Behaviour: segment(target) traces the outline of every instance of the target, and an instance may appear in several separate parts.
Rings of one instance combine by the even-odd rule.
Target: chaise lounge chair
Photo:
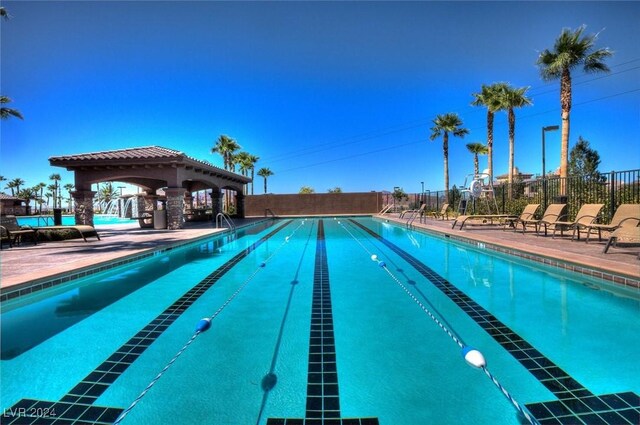
[[[640,225],[640,204],[620,204],[611,220],[610,224],[599,224],[593,223],[586,227],[587,233],[586,241],[588,244],[592,230],[597,230],[599,241],[602,241],[602,231],[612,232],[621,227],[636,227]]]
[[[72,230],[76,231],[85,242],[88,242],[86,237],[95,237],[99,240],[101,240],[99,235],[97,231],[93,226],[87,225],[65,225],[61,226],[53,226],[39,227],[35,229],[39,231],[54,230]]]
[[[37,245],[37,230],[27,226],[20,226],[17,221],[17,219],[14,215],[0,216],[0,249],[2,245],[2,241],[7,240],[10,248],[15,244],[19,244],[22,240],[22,236],[29,236],[32,241]]]
[[[605,204],[583,204],[579,210],[574,221],[573,222],[565,221],[557,221],[549,223],[549,227],[553,227],[553,233],[552,237],[555,237],[556,231],[560,230],[562,236],[564,231],[565,230],[573,229],[572,240],[577,236],[577,240],[580,240],[580,229],[585,229],[596,221],[598,215]]]
[[[536,221],[534,216],[540,205],[541,204],[529,204],[525,206],[525,207],[520,216],[510,222],[514,229],[514,233],[516,230],[517,232],[518,224],[522,224],[523,228],[523,235],[525,232],[527,224],[533,222],[531,221]]]
[[[560,221],[564,219],[566,215],[565,216],[564,212],[566,208],[566,204],[550,204],[547,208],[543,214],[542,218],[539,220],[532,219],[530,220],[525,220],[525,224],[533,224],[535,227],[536,235],[538,235],[541,226],[544,226],[545,230],[545,237],[547,234],[547,228],[556,221]]]
[[[611,246],[617,246],[618,241],[619,242],[636,244],[640,244],[640,227],[636,226],[637,227],[620,227],[613,231],[606,244],[602,252],[606,254]],[[640,252],[637,257],[640,259]]]
[[[439,211],[435,211],[431,213],[435,219],[443,218],[442,219],[442,220],[449,219],[448,214],[449,205],[450,204],[447,203],[443,204],[441,210]]]

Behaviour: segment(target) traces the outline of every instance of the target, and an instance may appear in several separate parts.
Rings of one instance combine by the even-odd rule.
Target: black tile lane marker
[[[305,418],[269,418],[266,425],[378,425],[378,418],[340,418],[340,406],[336,357],[329,274],[323,220],[320,218],[318,225],[314,274],[309,349],[308,375],[306,409]]]
[[[126,369],[189,307],[231,269],[258,247],[293,221],[289,220],[242,251],[214,271],[182,296],[124,344],[57,402],[29,399],[23,399],[4,411],[1,420],[2,424],[28,425],[65,424],[112,424],[124,409],[120,408],[93,406],[93,404]]]
[[[466,313],[530,372],[543,385],[559,399],[555,401],[526,404],[528,409],[542,425],[551,424],[596,424],[635,425],[640,424],[640,397],[632,392],[628,392],[596,396],[503,323],[460,290],[416,258],[357,221],[350,219],[351,222],[381,242],[413,267],[424,277],[447,296]]]

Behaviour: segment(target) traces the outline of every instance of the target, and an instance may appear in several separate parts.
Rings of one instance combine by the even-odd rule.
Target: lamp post
[[[559,125],[553,125],[551,126],[542,127],[542,171],[543,193],[543,211],[546,210],[547,204],[547,188],[546,182],[545,159],[545,132],[550,131],[555,131],[559,129]]]
[[[400,187],[395,186],[394,189],[394,191],[392,195],[393,199],[393,211],[396,212],[396,194],[399,188]]]
[[[421,191],[420,202],[423,203],[424,203],[424,181],[421,181]]]

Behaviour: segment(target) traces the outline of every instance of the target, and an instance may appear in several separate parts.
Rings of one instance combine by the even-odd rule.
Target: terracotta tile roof
[[[51,157],[49,161],[80,161],[111,160],[162,159],[181,159],[187,156],[183,152],[158,146],[143,147],[97,152]]]
[[[20,201],[24,201],[24,199],[13,196],[0,192],[0,200],[9,200]]]

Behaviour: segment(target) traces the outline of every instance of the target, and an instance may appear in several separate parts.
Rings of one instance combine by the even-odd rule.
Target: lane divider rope
[[[289,241],[292,236],[305,224],[305,220],[304,219],[289,235],[285,237],[284,241],[262,262],[258,266],[240,286],[236,290],[211,316],[201,319],[196,325],[194,333],[185,344],[150,382],[147,386],[125,410],[123,410],[114,423],[114,425],[119,425],[131,411],[160,379],[164,374],[197,337],[211,327],[211,321],[221,313],[229,304],[266,265]]]
[[[488,369],[483,354],[479,351],[465,344],[463,340],[452,330],[446,327],[442,322],[444,319],[440,313],[436,313],[443,319],[440,320],[393,274],[384,261],[380,260],[377,255],[368,250],[364,245],[340,220],[338,223],[364,250],[375,263],[386,272],[395,283],[399,285],[410,298],[462,349],[462,356],[469,365],[475,368],[482,369],[488,377],[520,414],[522,414],[531,425],[540,425],[537,419],[529,412],[527,408],[520,404],[495,377]],[[427,300],[426,300],[432,307],[436,311],[435,307]]]

